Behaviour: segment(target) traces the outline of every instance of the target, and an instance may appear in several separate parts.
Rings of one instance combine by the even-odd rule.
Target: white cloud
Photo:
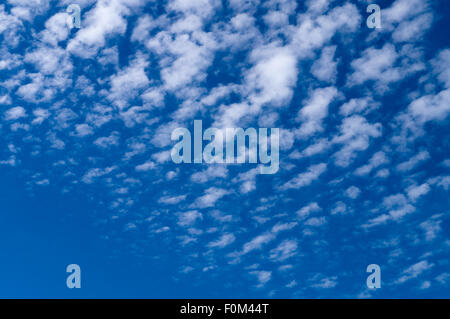
[[[297,216],[298,214],[299,219],[304,219],[310,215],[312,213],[321,211],[321,209],[319,205],[315,202],[313,202],[301,208],[301,209],[297,211]]]
[[[415,100],[409,105],[408,110],[408,114],[421,123],[425,123],[431,121],[442,121],[447,117],[450,112],[450,89],[442,91],[436,95],[426,95],[419,98]]]
[[[253,271],[249,274],[256,276],[259,283],[258,286],[260,288],[264,286],[271,278],[272,271]]]
[[[78,115],[70,109],[68,108],[64,108],[57,111],[55,116],[54,119],[56,122],[58,130],[59,129],[65,129],[71,126],[71,122],[78,118]]]
[[[215,203],[230,192],[224,189],[222,189],[214,187],[209,187],[211,188],[206,189],[203,195],[197,198],[192,206],[196,208],[203,208],[214,207]]]
[[[273,260],[278,262],[282,262],[289,258],[293,256],[295,256],[297,249],[298,246],[297,241],[293,240],[284,240],[284,241],[280,243],[277,247],[271,250],[269,258]]]
[[[369,48],[362,53],[362,57],[355,60],[351,63],[351,65],[354,71],[349,78],[349,83],[352,85],[359,85],[369,80],[380,81],[384,85],[394,82],[400,79],[400,75],[399,70],[393,67],[394,64],[398,57],[395,47],[391,44],[385,44],[381,49]]]
[[[308,157],[323,153],[327,151],[330,147],[331,145],[327,138],[323,138],[316,140],[315,143],[310,145],[301,152],[295,151],[288,156],[293,159],[299,159],[304,157]]]
[[[187,196],[185,195],[180,195],[178,196],[164,196],[160,198],[159,197],[158,203],[174,205],[174,204],[178,204],[186,199]]]
[[[373,99],[369,97],[364,97],[366,98],[356,98],[352,99],[341,106],[340,111],[339,113],[344,116],[348,116],[354,114],[365,114],[373,110],[379,108],[380,104],[374,101],[373,100]]]
[[[322,49],[321,55],[319,59],[315,61],[311,68],[311,72],[318,80],[330,83],[335,83],[337,75],[337,63],[334,59],[335,52],[337,47],[335,46],[329,46]]]
[[[310,166],[306,172],[298,174],[298,175],[287,182],[280,187],[281,190],[285,190],[295,188],[293,189],[298,189],[310,185],[313,181],[318,179],[320,175],[324,173],[327,167],[326,163],[323,163]]]
[[[430,27],[432,23],[433,19],[433,15],[430,13],[426,13],[417,17],[412,20],[402,22],[395,30],[392,36],[393,40],[396,42],[414,41],[418,41],[425,33]]]
[[[25,109],[22,107],[18,106],[9,109],[6,111],[5,112],[4,116],[5,120],[9,121],[12,120],[16,120],[27,116]]]
[[[145,69],[148,65],[147,58],[141,54],[137,54],[136,59],[131,62],[130,66],[122,70],[117,74],[113,75],[110,80],[111,89],[108,98],[112,103],[122,109],[129,105],[129,101],[133,99],[137,96],[139,91],[144,90],[150,82],[146,75]]]
[[[75,128],[77,136],[82,137],[86,136],[91,135],[94,133],[92,128],[89,125],[85,124],[77,124]]]
[[[153,37],[146,43],[147,48],[160,56],[161,77],[167,90],[172,91],[176,94],[181,94],[178,90],[186,86],[194,83],[203,81],[206,77],[206,70],[212,62],[213,55],[212,54],[215,44],[210,35],[201,33],[196,33],[191,37],[187,34],[171,34],[166,31],[162,31]]]
[[[426,151],[422,151],[412,157],[408,160],[397,165],[397,170],[401,172],[406,172],[410,171],[415,168],[415,167],[421,163],[430,159],[430,154]]]
[[[82,28],[78,30],[75,38],[71,39],[67,46],[67,50],[72,53],[83,58],[91,58],[95,56],[100,48],[105,46],[106,41],[108,37],[113,35],[122,34],[126,31],[127,23],[123,16],[129,13],[128,8],[122,4],[123,0],[99,0],[93,9],[83,14],[81,24],[82,24]]]
[[[396,280],[396,283],[401,284],[409,280],[417,277],[421,274],[427,270],[431,269],[434,265],[432,262],[431,265],[428,261],[424,260],[417,263],[409,267],[402,272],[404,276],[402,276]]]
[[[41,15],[46,13],[50,6],[50,0],[7,0],[8,4],[12,5],[11,12],[18,17],[25,20],[32,22],[36,15]]]
[[[431,61],[433,68],[434,73],[437,74],[437,78],[443,83],[445,84],[446,88],[450,88],[450,49],[446,49],[439,52],[439,53],[437,57]]]
[[[293,91],[293,87],[296,83],[298,70],[296,65],[297,61],[295,55],[288,48],[270,47],[255,48],[251,54],[251,61],[256,62],[256,66],[252,67],[246,76],[246,83],[254,90],[258,92],[251,93],[249,98],[251,102],[260,105],[269,103],[273,106],[284,106],[291,99]]]
[[[108,167],[103,169],[99,168],[93,168],[89,170],[88,171],[82,178],[82,181],[87,184],[89,184],[93,183],[95,178],[101,177],[108,174],[116,169],[118,167],[111,166],[113,167]]]
[[[358,198],[361,192],[359,188],[355,186],[350,186],[352,187],[347,188],[345,192],[345,195],[350,198],[353,199],[354,199]]]
[[[293,228],[297,225],[297,222],[290,222],[288,223],[278,223],[272,227],[271,232],[275,234],[277,234],[280,232],[292,229]]]
[[[45,25],[46,29],[39,34],[41,41],[49,44],[55,46],[61,41],[66,40],[69,34],[69,29],[67,24],[68,14],[64,12],[65,13],[58,13],[54,15],[46,21]]]
[[[377,168],[382,165],[388,163],[388,159],[383,151],[379,151],[373,155],[369,161],[369,163],[365,165],[360,167],[355,171],[355,175],[364,176],[369,174],[373,169]]]
[[[383,10],[383,19],[387,25],[385,26],[391,28],[391,24],[395,24],[403,21],[407,21],[411,18],[427,10],[429,5],[428,1],[418,0],[396,0],[392,5],[392,6]]]
[[[246,194],[252,191],[256,190],[256,177],[259,173],[259,168],[255,168],[239,174],[236,178],[231,181],[237,183],[241,183],[240,187],[240,191],[242,194]]]
[[[106,137],[102,137],[98,138],[94,141],[94,144],[103,149],[109,148],[112,146],[117,146],[119,143],[119,133],[115,131],[110,134],[110,135]]]
[[[313,279],[312,277],[312,281],[316,282],[310,286],[314,288],[323,288],[327,289],[329,288],[333,288],[338,284],[337,277],[337,276],[328,277],[322,278],[324,276],[315,276]]]
[[[268,243],[275,239],[276,238],[275,234],[268,232],[257,236],[250,241],[245,244],[244,245],[242,249],[242,254],[246,254],[252,251],[257,249],[261,249],[263,245]]]
[[[366,150],[369,146],[370,138],[380,137],[382,133],[382,127],[380,123],[370,124],[363,116],[355,115],[344,119],[342,124],[340,127],[340,135],[333,138],[333,143],[343,144],[342,148],[336,153],[334,154],[336,166],[347,167],[356,157],[358,152]]]
[[[298,16],[299,26],[293,35],[292,44],[292,49],[301,57],[305,57],[312,56],[315,49],[321,48],[326,43],[334,36],[337,31],[353,33],[360,26],[361,20],[361,15],[355,5],[347,3],[340,7],[336,7],[329,11],[328,14],[316,17],[309,14],[303,14]]]
[[[410,186],[407,190],[407,194],[409,199],[413,202],[415,202],[421,197],[425,195],[431,190],[428,184],[426,183],[423,184],[418,186],[414,185]]]
[[[329,87],[325,88],[320,88],[315,90],[311,93],[309,98],[304,107],[299,111],[298,115],[297,120],[303,122],[297,133],[299,137],[308,137],[316,133],[324,130],[322,122],[328,114],[328,107],[331,102],[338,96],[338,90],[334,87]]]
[[[304,225],[308,226],[317,227],[321,226],[327,223],[327,218],[325,217],[311,217],[313,218],[309,218],[306,222],[305,220]]]
[[[215,241],[210,242],[207,246],[210,248],[223,248],[229,245],[235,241],[235,236],[232,234],[223,234],[220,238]]]
[[[209,165],[205,170],[198,172],[195,173],[191,175],[191,181],[192,181],[196,183],[207,183],[205,182],[211,181],[217,178],[223,178],[227,177],[228,173],[228,169],[223,165]]]
[[[331,211],[331,215],[334,215],[343,214],[347,213],[347,205],[344,203],[340,201],[336,203],[334,208]]]
[[[144,163],[137,166],[135,167],[136,171],[141,172],[145,172],[156,168],[156,167],[155,163],[151,161],[148,161]]]
[[[441,231],[442,230],[441,226],[442,220],[438,219],[443,215],[434,215],[428,220],[424,222],[423,222],[419,225],[423,230],[425,233],[425,238],[427,241],[431,241],[435,239]]]
[[[389,210],[389,214],[395,219],[398,219],[409,213],[413,212],[415,209],[415,207],[409,204],[407,200],[403,194],[395,194],[397,195],[392,195],[388,196],[383,199],[383,204],[382,204],[385,209]]]
[[[201,213],[195,210],[191,210],[193,211],[182,212],[184,213],[178,213],[178,225],[183,226],[181,227],[191,226],[198,220],[203,219],[203,217]]]
[[[20,39],[18,32],[23,28],[23,24],[19,17],[15,14],[8,14],[5,10],[5,6],[3,3],[0,7],[0,35],[3,35],[5,37],[5,41],[12,47],[16,47],[19,43]],[[1,64],[0,62],[0,69],[2,69]]]

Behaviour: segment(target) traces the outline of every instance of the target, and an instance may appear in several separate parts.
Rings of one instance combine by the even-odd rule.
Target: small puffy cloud
[[[75,126],[76,135],[80,137],[89,136],[87,135],[92,135],[94,132],[92,128],[87,124],[79,124]]]
[[[333,60],[336,50],[336,46],[328,46],[330,47],[325,47],[322,51],[320,58],[314,62],[311,69],[311,73],[318,79],[324,82],[333,83],[336,81],[337,71],[337,62]]]
[[[69,34],[69,29],[67,23],[69,16],[66,12],[58,13],[54,15],[46,21],[45,25],[46,29],[40,33],[40,37],[43,42],[48,43],[52,45],[57,45],[61,41],[66,40]]]
[[[184,227],[188,226],[192,226],[196,221],[202,219],[203,217],[201,213],[195,210],[191,210],[193,211],[182,212],[184,213],[178,213],[178,225]]]
[[[297,176],[290,180],[279,188],[283,190],[292,189],[298,189],[310,185],[314,181],[318,179],[326,170],[327,165],[324,163],[320,163],[322,164],[318,164],[310,166],[306,172],[298,174]]]
[[[58,110],[56,115],[55,118],[56,124],[57,122],[58,129],[65,129],[69,127],[74,120],[78,118],[78,115],[74,112],[68,108],[65,108]]]
[[[213,180],[217,178],[223,178],[227,177],[228,172],[227,168],[223,165],[213,165],[208,167],[204,170],[199,172],[197,172],[191,175],[191,181],[195,182],[196,183],[204,183]]]
[[[370,124],[363,116],[355,115],[344,119],[342,124],[340,127],[340,134],[333,139],[333,143],[342,144],[342,148],[334,154],[336,166],[345,167],[349,166],[356,157],[358,152],[366,150],[370,144],[370,138],[376,138],[382,136],[382,127],[380,123]]]
[[[408,109],[408,113],[412,118],[416,119],[421,123],[425,123],[431,121],[442,121],[447,117],[450,112],[450,89],[442,91],[435,95],[434,94],[422,96],[416,99],[409,105]]]
[[[442,220],[440,219],[442,215],[434,215],[428,220],[424,222],[423,222],[419,225],[421,229],[425,232],[425,237],[426,241],[431,241],[435,239],[441,231],[442,230],[441,226]]]
[[[304,222],[304,225],[308,226],[317,227],[321,226],[327,223],[327,218],[325,217],[314,217],[310,218]]]
[[[402,272],[403,275],[399,278],[396,281],[397,284],[401,284],[409,280],[417,277],[427,270],[431,269],[434,265],[433,263],[429,263],[428,261],[424,260],[412,265],[406,269]]]
[[[370,97],[367,97],[363,98],[354,98],[343,104],[340,109],[339,113],[344,116],[349,116],[353,114],[366,114],[380,107],[380,104],[376,102],[371,98]]]
[[[330,103],[336,98],[338,94],[338,90],[334,87],[323,88],[317,89],[310,94],[310,97],[303,108],[299,111],[297,120],[303,122],[297,133],[299,137],[307,137],[317,132],[320,132],[324,130],[322,123],[328,114],[328,108]]]
[[[344,203],[340,201],[336,203],[334,207],[331,211],[331,215],[335,215],[344,214],[347,212],[347,205]]]
[[[109,148],[113,146],[117,146],[119,143],[119,133],[117,132],[112,132],[110,136],[97,138],[94,142],[94,144],[101,148],[105,149]]]
[[[22,107],[18,106],[8,109],[9,110],[5,111],[4,116],[5,120],[9,121],[12,120],[16,120],[22,118],[27,117],[27,115],[25,109]]]
[[[338,284],[337,277],[338,276],[325,277],[320,275],[316,275],[309,281],[312,281],[311,287],[315,288],[319,288],[326,289],[333,288]]]
[[[249,274],[256,276],[258,281],[258,283],[257,287],[261,288],[262,287],[271,279],[272,272],[270,271],[253,271]]]
[[[9,105],[13,102],[12,101],[9,95],[5,94],[6,95],[0,96],[0,104],[3,105]]]
[[[392,44],[386,43],[381,49],[371,48],[366,49],[362,54],[362,56],[351,63],[354,72],[349,76],[348,81],[350,85],[360,85],[368,81],[374,81],[378,82],[380,86],[384,87],[391,83],[400,79],[401,73],[399,69],[394,67],[394,64],[398,58],[398,54]]]
[[[272,227],[271,232],[274,234],[276,234],[283,231],[289,230],[297,226],[297,222],[291,222],[287,223],[278,223]]]
[[[347,188],[345,192],[345,195],[350,198],[353,199],[354,199],[358,198],[361,192],[359,188],[355,186],[350,186],[352,187]]]
[[[299,210],[297,212],[299,219],[304,219],[310,215],[312,213],[321,211],[321,209],[319,205],[315,202],[309,204],[308,205],[303,207]]]
[[[203,195],[197,198],[192,206],[195,208],[203,208],[214,207],[215,203],[220,199],[226,195],[230,193],[230,192],[224,189],[222,189],[214,187],[209,187],[211,188],[206,189]]]
[[[298,247],[297,241],[293,240],[284,240],[284,241],[280,243],[277,247],[271,250],[270,253],[269,258],[273,260],[278,262],[282,262],[291,257],[295,255]]]
[[[430,154],[426,151],[422,151],[417,154],[406,161],[401,163],[397,166],[397,170],[401,172],[406,172],[410,171],[415,168],[415,167],[421,163],[430,159]]]
[[[395,42],[401,42],[416,41],[421,38],[430,27],[433,21],[433,15],[430,13],[425,13],[409,21],[405,21],[400,24],[395,30],[392,37]]]
[[[169,204],[174,205],[172,204],[177,204],[185,200],[187,196],[185,195],[181,195],[177,196],[164,196],[159,199],[158,202],[164,204]]]
[[[266,233],[259,235],[255,237],[244,245],[242,249],[242,253],[240,254],[246,254],[252,251],[257,249],[261,249],[263,245],[268,243],[275,239],[276,235],[270,232],[266,232]]]
[[[50,112],[48,110],[40,108],[38,108],[33,111],[33,114],[35,117],[32,122],[33,125],[37,125],[41,124],[50,116]]]
[[[130,101],[137,97],[140,91],[146,88],[150,82],[146,74],[145,69],[148,65],[147,58],[141,54],[138,54],[135,60],[132,61],[130,66],[122,70],[117,74],[111,76],[110,81],[111,89],[108,98],[112,103],[122,109],[128,106]]]
[[[405,215],[412,213],[417,209],[414,206],[410,204],[406,197],[402,194],[397,194],[395,195],[386,196],[383,200],[381,207],[383,211],[387,212],[369,220],[366,224],[362,225],[362,227],[367,229],[375,226],[380,225],[392,220],[397,221],[401,220]]]
[[[223,248],[229,245],[235,241],[235,236],[232,234],[223,234],[221,237],[216,240],[209,243],[208,244],[207,246],[210,248]]]
[[[441,83],[445,84],[445,88],[450,88],[450,49],[445,49],[441,51],[440,51],[436,58],[432,60],[431,65],[432,63],[434,73],[437,74],[437,77]]]
[[[144,163],[136,166],[136,171],[141,172],[145,172],[150,170],[155,169],[156,166],[154,162],[150,161],[148,161]]]
[[[448,272],[446,272],[439,275],[435,278],[436,281],[442,285],[448,285],[446,284],[450,283],[450,273]]]
[[[409,213],[413,212],[415,209],[415,207],[409,204],[407,200],[403,194],[398,194],[394,195],[391,195],[384,198],[382,204],[385,209],[389,210],[389,213],[394,219],[398,219]]]
[[[293,92],[293,87],[297,79],[298,70],[296,57],[289,49],[274,47],[255,48],[251,55],[251,59],[257,63],[248,73],[246,77],[246,82],[257,92],[251,93],[250,100],[254,103],[258,105],[269,103],[274,106],[282,106],[291,99]]]
[[[152,155],[152,158],[159,163],[163,163],[169,161],[170,157],[170,151],[161,151],[163,152],[156,153]]]
[[[127,8],[123,5],[123,1],[113,1],[99,0],[94,7],[83,15],[82,20],[82,28],[79,30],[74,38],[70,40],[67,46],[67,50],[73,54],[85,58],[90,58],[95,56],[100,48],[104,46],[108,36],[125,33],[127,24],[127,23],[123,16],[128,12]]]
[[[415,202],[422,196],[426,195],[430,190],[430,186],[426,183],[424,183],[424,184],[416,186],[417,185],[413,185],[408,188],[407,191],[408,198],[413,202]]]
[[[106,168],[93,168],[88,170],[82,178],[82,181],[87,184],[90,184],[94,182],[96,178],[101,177],[107,175],[116,169],[118,167],[108,167]]]
[[[330,148],[331,144],[326,138],[322,138],[317,140],[312,144],[307,147],[301,152],[295,151],[288,156],[293,159],[300,159],[306,157],[310,157],[315,155],[324,153],[325,152]]]
[[[373,169],[377,168],[382,165],[388,163],[388,159],[386,155],[383,151],[378,151],[380,152],[375,153],[369,161],[369,163],[365,165],[360,167],[355,171],[355,175],[364,176],[369,174]]]

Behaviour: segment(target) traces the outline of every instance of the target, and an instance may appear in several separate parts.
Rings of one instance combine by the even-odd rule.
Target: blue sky
[[[227,0],[170,1],[120,0],[2,0],[0,4],[0,201],[0,297],[39,298],[419,298],[450,297],[449,177],[450,49],[449,29],[450,3],[436,0],[354,1]],[[261,175],[257,164],[175,164],[171,159],[171,132],[178,127],[192,129],[194,120],[202,120],[204,128],[266,127],[280,129],[280,164],[277,174]],[[65,269],[68,264],[79,264],[82,272],[82,289],[67,289]],[[366,287],[366,266],[377,263],[381,268],[382,287],[373,291]],[[369,29],[366,24],[368,4],[380,5],[382,29]],[[68,28],[66,8],[74,2],[81,6],[81,28]]]

